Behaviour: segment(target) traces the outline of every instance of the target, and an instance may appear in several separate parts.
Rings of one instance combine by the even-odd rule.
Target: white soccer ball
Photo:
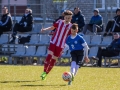
[[[64,72],[62,76],[62,78],[63,80],[69,82],[67,81],[71,81],[72,77],[71,73],[69,72]]]

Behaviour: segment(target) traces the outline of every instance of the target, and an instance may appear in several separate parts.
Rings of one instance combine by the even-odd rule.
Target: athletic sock
[[[48,56],[47,56],[45,61],[44,62],[44,71],[45,73],[50,63],[52,56],[53,55],[48,54]]]
[[[71,63],[71,72],[73,75],[73,77],[75,73],[76,63],[77,62],[73,61]]]
[[[78,65],[76,65],[75,70],[75,75],[76,75],[78,70],[80,66]]]
[[[55,59],[51,59],[51,60],[46,72],[48,74],[51,70],[55,64],[56,62],[56,60]]]

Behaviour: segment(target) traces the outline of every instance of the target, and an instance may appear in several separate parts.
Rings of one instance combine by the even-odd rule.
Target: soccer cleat
[[[71,85],[72,83],[72,81],[70,81],[69,80],[68,85]]]
[[[74,76],[71,72],[72,78],[71,79],[68,83],[68,85],[71,85],[72,83],[73,80],[74,82]]]
[[[42,80],[45,80],[47,75],[46,72],[43,72],[41,76],[40,76]]]

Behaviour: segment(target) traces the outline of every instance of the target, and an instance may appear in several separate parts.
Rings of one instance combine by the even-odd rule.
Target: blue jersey
[[[69,35],[66,41],[66,44],[70,47],[68,48],[72,51],[77,50],[83,50],[84,46],[83,48],[82,44],[85,43],[85,41],[82,36],[78,35],[73,39],[72,40],[71,35]]]

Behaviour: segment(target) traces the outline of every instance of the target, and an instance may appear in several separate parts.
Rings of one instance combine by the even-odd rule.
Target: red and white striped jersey
[[[71,23],[67,24],[64,23],[64,20],[59,20],[53,25],[56,29],[55,32],[50,42],[53,44],[54,44],[59,47],[61,48],[65,48],[64,47],[66,40],[67,36],[70,35],[71,31],[70,29],[71,29],[72,24]]]

